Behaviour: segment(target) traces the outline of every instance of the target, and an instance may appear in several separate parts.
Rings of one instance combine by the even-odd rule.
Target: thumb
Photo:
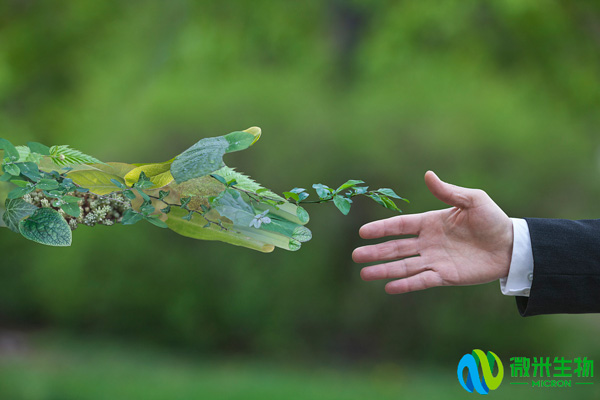
[[[425,175],[425,182],[428,188],[433,195],[440,200],[449,205],[464,209],[472,206],[475,199],[475,194],[476,190],[457,186],[444,182],[432,171],[427,171]]]

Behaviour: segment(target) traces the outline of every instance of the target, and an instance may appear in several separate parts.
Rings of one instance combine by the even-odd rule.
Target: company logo
[[[494,390],[498,388],[503,379],[504,373],[504,369],[502,363],[496,354],[490,351],[487,352],[487,356],[482,350],[476,349],[470,354],[465,354],[459,362],[457,370],[458,381],[465,390],[471,393],[475,390],[480,394],[488,394],[490,390]],[[496,363],[498,371],[495,377],[493,374]],[[467,368],[467,378],[465,383],[464,372]],[[481,376],[479,366],[481,369]]]

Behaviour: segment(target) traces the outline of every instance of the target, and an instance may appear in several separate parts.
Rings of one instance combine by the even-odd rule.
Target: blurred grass
[[[192,356],[99,339],[75,340],[68,336],[44,333],[37,335],[17,352],[0,356],[0,398],[8,400],[187,400],[197,398],[259,400],[273,399],[304,400],[347,400],[415,398],[440,399],[463,399],[467,394],[460,386],[456,378],[456,365],[452,363],[440,363],[429,367],[407,363],[320,365],[310,366],[288,362],[274,364],[270,362],[240,358],[197,359]],[[573,399],[590,399],[600,395],[600,386],[596,385],[566,389],[543,389],[510,385],[508,376],[499,388],[490,394],[499,399],[527,398],[532,400],[541,399],[564,399],[566,395]]]

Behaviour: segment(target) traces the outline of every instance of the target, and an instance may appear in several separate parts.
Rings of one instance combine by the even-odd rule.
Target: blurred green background
[[[373,187],[391,187],[412,202],[401,207],[409,214],[445,207],[426,190],[422,175],[431,168],[443,179],[459,185],[484,189],[511,217],[598,218],[600,150],[600,4],[590,1],[315,1],[69,1],[7,0],[0,2],[0,135],[19,145],[31,140],[49,144],[68,144],[105,161],[146,162],[168,160],[202,138],[260,125],[263,138],[247,151],[228,155],[225,161],[277,192],[321,182],[335,187],[348,179],[363,179]],[[0,400],[252,398],[347,399],[416,397],[459,398],[467,395],[455,379],[458,359],[475,348],[495,351],[506,365],[513,356],[552,356],[600,358],[597,316],[558,316],[520,317],[512,298],[502,296],[497,282],[477,287],[441,288],[399,296],[385,295],[382,282],[362,282],[350,251],[366,242],[357,236],[362,223],[394,215],[371,202],[358,200],[345,218],[330,204],[310,207],[313,240],[296,253],[279,250],[267,255],[215,242],[194,241],[147,224],[77,229],[71,249],[45,248],[3,229],[0,246]],[[493,393],[500,398],[565,398],[560,389],[534,389],[505,384]],[[599,396],[599,384],[569,390],[570,398]]]

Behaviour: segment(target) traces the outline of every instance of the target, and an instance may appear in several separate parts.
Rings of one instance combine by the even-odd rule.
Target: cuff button
[[[531,282],[533,281],[533,273],[530,273],[527,275],[527,279]]]

